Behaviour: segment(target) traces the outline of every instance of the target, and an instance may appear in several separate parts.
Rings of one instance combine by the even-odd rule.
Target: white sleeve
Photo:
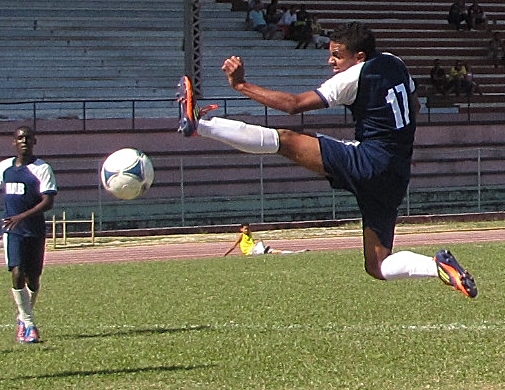
[[[410,92],[412,93],[416,91],[416,86],[414,81],[410,75],[409,76],[409,82]]]
[[[353,103],[357,95],[358,84],[359,78],[364,62],[354,65],[343,72],[335,74],[334,76],[322,84],[316,91],[321,98],[327,103],[328,107],[332,108],[341,105],[349,105]]]
[[[51,166],[42,160],[41,159],[37,159],[34,164],[29,165],[32,172],[38,179],[40,183],[39,191],[41,194],[51,192],[58,192],[54,173]]]
[[[56,183],[55,176],[51,167],[47,164],[44,166],[46,167],[41,178],[41,184],[40,191],[41,193],[52,192],[57,192],[57,187]]]
[[[3,179],[4,173],[6,169],[13,165],[14,158],[7,158],[9,159],[2,160],[0,163],[0,189],[3,189],[4,183]]]

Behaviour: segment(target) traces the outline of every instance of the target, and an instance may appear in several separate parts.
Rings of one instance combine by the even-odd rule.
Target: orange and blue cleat
[[[452,254],[447,250],[440,250],[435,254],[434,260],[437,264],[438,276],[444,283],[451,286],[456,290],[460,291],[467,296],[474,299],[477,295],[477,289],[475,281],[471,274],[460,265]]]
[[[197,104],[194,95],[192,83],[188,76],[182,76],[178,84],[176,96],[179,103],[179,126],[178,131],[183,133],[184,136],[189,137],[197,135],[198,120],[208,112],[219,107],[213,104],[200,109]]]

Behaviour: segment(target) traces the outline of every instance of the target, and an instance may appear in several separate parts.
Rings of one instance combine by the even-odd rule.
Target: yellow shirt
[[[251,234],[247,235],[248,234],[240,233],[242,234],[241,239],[239,245],[241,252],[245,255],[250,255],[255,245],[255,242]]]

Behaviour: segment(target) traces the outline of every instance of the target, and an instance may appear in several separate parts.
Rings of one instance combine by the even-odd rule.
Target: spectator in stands
[[[269,30],[272,30],[276,32],[281,29],[278,26],[279,21],[282,15],[282,14],[278,8],[278,0],[271,0],[271,3],[267,6],[265,14],[265,19]]]
[[[277,25],[282,15],[278,5],[278,0],[271,0],[271,2],[266,8],[265,17],[268,24],[275,24]]]
[[[281,250],[273,249],[269,246],[265,246],[262,240],[255,240],[252,235],[249,223],[242,223],[239,230],[239,235],[237,239],[231,247],[225,252],[224,256],[226,256],[234,250],[238,246],[243,255],[278,254],[286,254],[299,253],[307,251],[307,249],[296,251]]]
[[[286,39],[291,39],[290,33],[291,27],[292,24],[297,21],[297,9],[296,5],[291,5],[290,8],[283,13],[280,20],[278,24],[281,28],[283,33],[283,38]]]
[[[307,10],[306,4],[301,4],[299,9],[297,13],[297,21],[305,21],[309,20],[310,16],[310,15]]]
[[[466,64],[465,63],[466,73],[465,77],[468,83],[468,87],[469,89],[468,94],[471,95],[476,94],[483,95],[479,85],[475,79],[475,76],[473,71],[470,65]]]
[[[328,49],[330,40],[329,36],[327,36],[321,25],[319,21],[318,15],[314,14],[312,17],[311,25],[312,29],[312,40],[314,43],[316,49]]]
[[[447,75],[444,69],[440,65],[440,59],[434,59],[434,65],[430,72],[430,79],[435,93],[439,93],[445,96],[448,90],[448,80]]]
[[[261,0],[249,0],[247,4],[248,10],[247,9],[246,19],[246,23],[251,24],[250,16],[250,12],[254,9],[258,7],[262,10],[264,10],[264,6]]]
[[[455,65],[450,69],[449,74],[449,91],[454,92],[457,97],[462,93],[469,94],[470,90],[470,85],[466,77],[467,72],[465,67],[460,60],[456,60]]]
[[[466,22],[467,26],[469,26],[468,15],[466,7],[464,0],[456,0],[451,6],[449,11],[448,20],[449,24],[455,26],[458,31],[460,30],[462,22]]]
[[[501,63],[499,62],[504,62],[505,58],[505,42],[503,42],[500,36],[498,31],[495,31],[492,36],[491,40],[488,43],[488,48],[489,56],[491,57],[493,64],[495,68]]]
[[[262,7],[260,3],[256,3],[252,11],[250,11],[249,16],[251,22],[251,26],[254,31],[259,31],[262,35],[263,39],[272,39],[277,29],[277,25],[268,25],[265,19],[265,15],[263,11]]]
[[[469,30],[475,29],[477,25],[481,25],[485,27],[487,24],[487,19],[484,11],[482,7],[478,4],[477,0],[473,0],[473,3],[469,6],[467,10],[468,20],[468,26]]]
[[[299,41],[295,49],[299,49],[301,48],[306,49],[313,39],[312,28],[312,17],[309,15],[306,19],[302,21],[298,20],[294,23],[293,28],[291,32],[293,39]]]
[[[298,41],[296,49],[302,48],[306,49],[312,40],[311,16],[308,12],[305,4],[302,4],[299,10],[296,14],[296,21],[293,23],[291,25],[290,35],[292,40]]]

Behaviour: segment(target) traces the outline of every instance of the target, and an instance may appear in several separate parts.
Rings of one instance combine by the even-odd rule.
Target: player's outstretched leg
[[[452,254],[447,250],[441,250],[436,253],[434,259],[437,265],[438,275],[441,280],[446,284],[451,286],[455,289],[460,291],[468,297],[473,298],[477,296],[477,289],[475,281],[471,274],[460,265]]]
[[[176,95],[178,100],[180,109],[179,112],[179,127],[178,131],[183,133],[184,136],[188,137],[197,135],[198,120],[202,117],[209,111],[217,108],[217,105],[210,105],[200,109],[197,104],[194,94],[191,80],[186,76],[182,76],[178,84]]]
[[[279,149],[279,135],[276,129],[268,128],[261,126],[248,124],[240,121],[214,117],[209,120],[201,119],[207,112],[217,108],[217,105],[209,105],[199,110],[193,92],[191,81],[187,76],[183,76],[178,85],[176,96],[180,105],[179,130],[184,136],[189,137],[197,135],[223,142],[239,150],[249,153],[261,154],[266,153],[277,153]]]

